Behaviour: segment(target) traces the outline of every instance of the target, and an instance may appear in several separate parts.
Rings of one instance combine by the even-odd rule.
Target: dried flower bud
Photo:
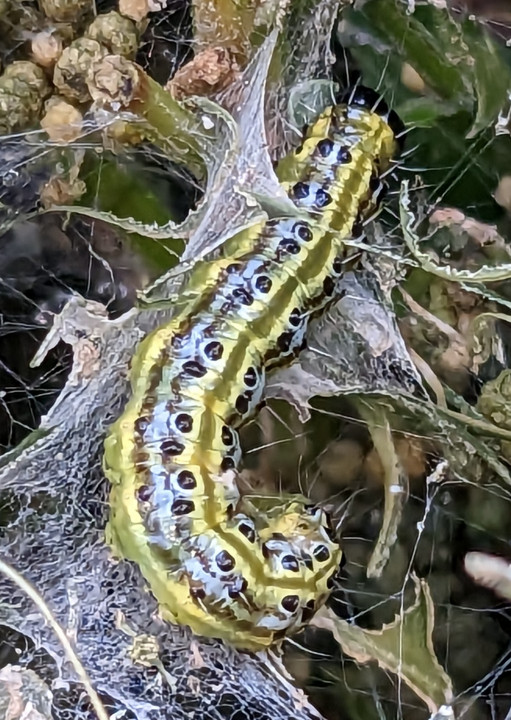
[[[62,53],[55,67],[53,79],[54,84],[60,93],[67,98],[83,103],[91,99],[87,86],[87,76],[94,64],[108,53],[97,41],[83,37],[72,42]]]
[[[95,64],[93,71],[89,74],[88,85],[90,94],[95,102],[101,105],[114,105],[118,103],[122,106],[128,105],[132,100],[139,82],[139,78],[136,66],[128,60],[117,55],[108,55]]]
[[[117,11],[112,12],[100,15],[91,23],[86,32],[86,36],[98,42],[109,50],[110,53],[132,59],[134,58],[138,47],[138,36],[136,26],[129,18],[121,16]]]
[[[240,75],[240,69],[233,54],[227,49],[220,47],[208,48],[200,52],[189,62],[181,68],[167,84],[165,88],[173,97],[180,99],[192,95],[203,95],[208,96],[216,93],[228,87]]]
[[[54,30],[55,34],[62,40],[63,46],[68,46],[75,38],[76,33],[74,28],[71,23],[58,22],[60,23],[55,23]]]
[[[150,10],[148,0],[119,0],[119,12],[124,16],[130,18],[136,22],[143,20],[146,17]]]
[[[94,11],[94,0],[40,0],[39,4],[42,11],[47,17],[53,20],[63,22],[75,22],[80,20],[87,15],[92,15]]]
[[[55,102],[48,102],[45,114],[41,120],[41,126],[47,133],[51,141],[59,143],[68,143],[74,141],[80,136],[82,129],[83,117],[79,110],[64,100],[57,98]]]
[[[35,62],[39,65],[46,68],[53,66],[61,55],[63,48],[62,40],[57,34],[50,31],[41,31],[34,36],[31,43],[32,56]]]
[[[86,184],[80,179],[75,177],[71,180],[56,177],[47,182],[41,190],[40,199],[43,206],[48,209],[56,206],[73,204],[83,195],[86,190]]]
[[[49,86],[44,71],[31,61],[17,61],[8,65],[3,73],[2,78],[15,78],[28,84],[35,92],[44,93],[48,92]]]
[[[28,127],[36,121],[39,117],[44,99],[50,94],[50,88],[43,70],[34,63],[29,61],[19,61],[8,65],[0,79],[0,132],[10,132]]]
[[[115,153],[119,152],[119,146],[122,146],[125,150],[128,145],[137,146],[144,140],[145,136],[144,130],[136,125],[117,118],[115,121],[105,126],[103,133],[103,144],[106,149],[110,149]]]

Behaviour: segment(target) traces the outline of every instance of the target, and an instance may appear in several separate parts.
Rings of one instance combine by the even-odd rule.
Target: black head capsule
[[[388,105],[381,95],[374,90],[361,85],[357,85],[346,89],[337,94],[335,99],[337,103],[349,106],[357,106],[376,113],[386,121],[394,134],[401,151],[404,144],[404,132],[405,128],[404,124],[396,112],[389,109]]]
[[[388,106],[383,97],[375,90],[362,85],[358,85],[348,88],[341,92],[336,98],[337,102],[351,106],[358,106],[385,117],[389,112]]]

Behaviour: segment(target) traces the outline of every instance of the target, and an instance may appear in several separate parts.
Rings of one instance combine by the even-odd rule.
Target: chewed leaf
[[[424,701],[431,713],[435,713],[452,702],[453,692],[451,680],[437,659],[432,642],[432,634],[434,627],[434,608],[429,588],[426,582],[413,577],[416,589],[416,602],[391,623],[383,626],[381,630],[365,630],[335,616],[330,610],[322,609],[315,617],[313,624],[320,628],[330,630],[345,652],[361,664],[373,660],[377,661],[380,667],[397,675],[405,683]]]
[[[206,195],[200,209],[192,212],[186,221],[180,224],[171,218],[163,216],[160,209],[154,205],[153,212],[141,212],[138,204],[133,202],[120,208],[103,203],[94,207],[59,205],[48,210],[75,213],[98,219],[144,238],[166,241],[175,258],[181,250],[180,244],[175,242],[178,238],[189,238],[206,212],[213,186],[218,185],[234,160],[237,132],[234,120],[221,106],[205,98],[198,98],[185,104],[177,101],[138,66],[128,61],[119,62],[115,69],[119,76],[119,85],[131,91],[113,99],[103,86],[102,78],[113,71],[111,65],[115,57],[110,55],[108,61],[97,66],[94,78],[95,120],[98,128],[114,134],[115,143],[138,142],[143,139],[152,142],[165,156],[182,165],[192,176],[201,181],[207,178]],[[163,255],[161,272],[176,261]],[[113,185],[119,189],[118,173]],[[223,165],[219,161],[219,156],[224,159]]]
[[[435,262],[429,254],[421,251],[420,246],[420,239],[416,232],[416,218],[410,207],[409,181],[403,181],[400,197],[400,216],[404,239],[410,251],[423,269],[428,272],[447,280],[469,283],[478,283],[502,281],[511,278],[511,263],[503,263],[493,266],[485,265],[474,271],[468,270],[459,270],[447,265],[442,266]]]
[[[378,539],[369,562],[367,573],[368,578],[379,577],[389,558],[391,550],[397,538],[397,530],[402,514],[403,507],[408,495],[408,479],[401,466],[393,441],[390,425],[383,405],[369,404],[360,399],[356,403],[358,410],[367,423],[373,444],[377,452],[383,467],[384,473],[383,477],[385,493],[385,500],[383,520]]]
[[[508,600],[511,600],[511,564],[506,559],[479,552],[469,552],[465,557],[465,570],[474,580],[478,584],[491,589],[498,595]]]

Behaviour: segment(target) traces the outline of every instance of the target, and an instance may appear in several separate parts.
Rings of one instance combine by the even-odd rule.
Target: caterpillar
[[[345,240],[358,232],[362,220],[375,210],[383,186],[379,177],[390,165],[398,144],[399,119],[376,94],[359,87],[348,100],[327,108],[306,133],[302,145],[277,167],[279,179],[297,208],[297,215],[270,219],[240,233],[227,242],[219,259],[196,264],[182,293],[176,317],[147,336],[138,347],[131,365],[131,395],[121,417],[112,425],[105,443],[104,470],[112,486],[107,540],[117,553],[138,564],[167,620],[189,626],[198,635],[219,638],[241,649],[259,650],[302,628],[329,596],[342,554],[325,512],[298,495],[263,500],[241,496],[236,485],[236,473],[241,457],[237,428],[251,415],[261,399],[266,373],[274,365],[290,362],[303,346],[309,317],[335,298],[336,282],[350,256]]]

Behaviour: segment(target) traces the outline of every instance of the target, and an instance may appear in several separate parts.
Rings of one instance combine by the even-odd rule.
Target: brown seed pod
[[[53,97],[47,102],[46,111],[41,121],[41,126],[46,132],[52,142],[58,142],[67,143],[76,140],[80,135],[82,131],[83,116],[78,109],[63,99],[57,97]]]
[[[50,87],[43,70],[34,63],[29,61],[18,61],[9,65],[0,78],[0,131],[5,133],[26,128],[35,123],[41,113],[43,100],[50,94]]]
[[[166,8],[168,0],[119,0],[119,12],[124,16],[138,22],[142,21],[151,12],[157,12]]]
[[[63,178],[55,177],[50,179],[42,189],[40,195],[40,199],[42,206],[48,209],[56,206],[73,204],[83,195],[86,190],[85,182],[75,177],[69,179]]]
[[[134,92],[138,85],[139,79],[136,67],[133,63],[118,55],[108,55],[95,64],[89,75],[88,82],[88,89],[94,101],[100,104],[120,103],[124,106],[128,105],[133,98]]]
[[[98,42],[103,46],[107,48],[110,53],[132,59],[134,58],[138,47],[138,36],[137,29],[134,22],[128,18],[121,15],[114,10],[109,13],[98,15],[89,26],[85,34],[88,37]]]
[[[59,35],[51,31],[45,30],[36,34],[31,41],[31,45],[32,57],[37,64],[45,68],[52,68],[60,56],[63,50],[63,43]]]
[[[93,15],[94,9],[94,4],[93,0],[40,0],[39,5],[43,13],[50,19],[61,22],[76,22],[81,20],[88,15]]]
[[[90,101],[90,95],[87,86],[87,77],[93,65],[108,53],[97,41],[83,37],[74,41],[64,50],[55,66],[53,81],[60,94],[69,99],[81,102]]]
[[[131,19],[137,22],[139,22],[145,18],[149,12],[149,5],[148,0],[119,0],[119,11],[122,15]]]
[[[198,53],[192,60],[182,67],[166,85],[165,89],[169,91],[174,98],[181,99],[193,95],[202,95],[209,96],[221,91],[233,83],[240,73],[240,68],[234,56],[228,49],[217,47],[215,48],[208,48]]]

